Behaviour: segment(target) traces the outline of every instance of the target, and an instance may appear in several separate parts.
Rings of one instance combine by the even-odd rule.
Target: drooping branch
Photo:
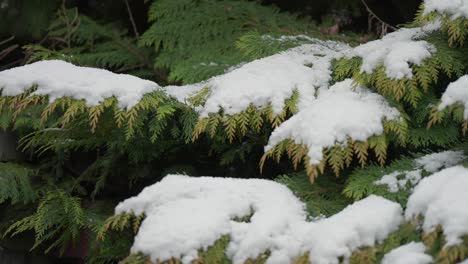
[[[372,11],[372,10],[365,1],[366,0],[361,0],[362,4],[364,5],[366,9],[369,14],[369,30],[371,30],[372,25],[371,27],[372,20],[376,19],[381,25],[381,35],[383,36],[387,32],[388,28],[396,32],[397,28],[388,23],[383,20]]]

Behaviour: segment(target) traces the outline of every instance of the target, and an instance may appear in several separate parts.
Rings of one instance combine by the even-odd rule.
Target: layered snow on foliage
[[[390,192],[397,192],[401,189],[405,189],[409,182],[412,186],[413,186],[417,184],[420,180],[422,176],[421,174],[421,170],[415,170],[411,171],[406,171],[402,172],[398,171],[385,175],[380,179],[374,182],[374,184],[379,185],[387,185]]]
[[[334,216],[314,222],[307,222],[304,204],[286,187],[276,182],[257,179],[244,179],[201,177],[195,178],[177,175],[169,175],[160,182],[145,188],[138,196],[125,200],[117,206],[116,213],[131,212],[137,214],[146,213],[146,218],[142,223],[133,245],[132,252],[141,252],[151,257],[152,261],[169,259],[173,257],[180,258],[183,263],[188,263],[197,258],[199,249],[205,249],[224,235],[229,235],[230,239],[226,252],[227,256],[236,264],[244,263],[248,258],[255,258],[267,251],[270,253],[267,263],[274,264],[290,263],[299,256],[309,251],[311,263],[324,264],[340,263],[339,257],[348,258],[352,252],[360,247],[373,245],[377,241],[382,241],[391,232],[397,229],[402,220],[402,209],[400,205],[377,196],[371,196],[353,204]],[[241,221],[239,218],[251,215],[250,221]]]
[[[429,154],[416,159],[414,162],[415,169],[406,171],[396,171],[386,175],[382,176],[382,178],[374,182],[374,184],[379,185],[387,185],[390,192],[397,192],[400,190],[406,188],[409,183],[411,187],[416,186],[422,178],[422,170],[427,172],[432,173],[436,172],[444,168],[447,168],[458,164],[462,162],[465,158],[463,151],[444,151],[442,152]]]
[[[457,244],[461,242],[461,237],[468,234],[468,207],[465,202],[468,201],[468,170],[462,166],[455,166],[441,171],[423,179],[415,188],[413,193],[409,198],[407,205],[406,218],[410,219],[418,215],[424,216],[423,228],[425,232],[432,232],[437,226],[441,226],[445,237],[447,246]]]
[[[252,105],[258,108],[264,108],[270,104],[275,114],[280,114],[284,107],[284,101],[292,96],[295,89],[300,93],[299,106],[306,105],[313,101],[316,89],[327,86],[331,79],[330,63],[333,58],[341,57],[352,49],[348,45],[336,42],[316,40],[314,44],[306,44],[288,50],[275,55],[253,61],[242,65],[222,75],[214,77],[202,83],[183,87],[171,86],[165,88],[166,92],[181,102],[185,102],[187,96],[193,95],[193,92],[205,87],[210,88],[210,93],[200,113],[201,118],[206,117],[210,113],[215,113],[221,110],[230,115],[242,112]]]
[[[427,14],[431,12],[436,11],[442,13],[446,13],[452,16],[453,19],[464,16],[462,17],[468,18],[468,0],[425,0],[424,5],[424,14],[428,15]]]
[[[447,107],[456,103],[459,103],[463,105],[465,109],[464,112],[464,118],[468,120],[468,75],[465,75],[449,85],[443,95],[441,99],[441,103],[438,107],[439,112],[440,111]]]
[[[458,164],[465,159],[464,153],[461,149],[460,151],[445,151],[437,153],[429,154],[421,157],[415,160],[416,165],[422,168],[428,172],[435,172],[443,168],[447,168]]]
[[[423,243],[410,242],[412,243],[401,246],[393,250],[386,254],[382,260],[381,264],[426,264],[433,263],[433,260],[431,256],[425,253],[425,247]]]
[[[385,66],[386,76],[392,79],[412,78],[413,75],[410,64],[419,65],[435,51],[435,47],[423,40],[419,40],[431,32],[439,28],[439,23],[434,23],[421,28],[403,28],[395,32],[388,34],[381,39],[368,42],[359,46],[354,49],[354,54],[362,58],[361,73],[366,73],[371,74],[375,69],[381,65]]]
[[[307,224],[306,232],[302,233],[303,246],[309,253],[311,263],[324,264],[336,264],[341,263],[337,257],[342,256],[347,260],[353,252],[361,247],[372,246],[377,242],[381,242],[392,232],[398,228],[403,218],[401,206],[398,204],[385,199],[381,197],[372,195],[347,207],[339,213],[328,218],[315,222]],[[300,236],[303,230],[297,228],[295,236]],[[286,262],[277,262],[280,263],[288,263]]]
[[[399,112],[388,104],[384,97],[375,93],[370,92],[368,89],[360,87],[353,88],[353,83],[351,79],[347,79],[334,85],[327,90],[322,90],[313,102],[276,128],[271,135],[267,146],[265,148],[266,152],[282,141],[288,139],[292,139],[297,144],[303,145],[308,147],[308,155],[311,165],[318,164],[322,160],[323,152],[323,148],[331,147],[338,143],[345,144],[349,138],[358,141],[366,141],[370,136],[383,134],[383,120],[395,120],[400,117]]]
[[[115,96],[120,107],[125,108],[131,107],[138,103],[142,96],[146,93],[151,92],[159,88],[156,83],[146,80],[141,79],[131,75],[121,74],[116,74],[106,70],[94,68],[76,66],[70,63],[58,60],[50,60],[46,61],[41,61],[7,70],[0,72],[0,86],[2,96],[17,96],[36,84],[37,88],[31,95],[48,95],[50,102],[61,97],[71,97],[78,100],[84,99],[88,106],[98,105],[102,101],[107,98]]]

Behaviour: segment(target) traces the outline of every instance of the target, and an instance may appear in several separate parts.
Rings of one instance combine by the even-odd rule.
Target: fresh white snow
[[[118,101],[119,107],[124,108],[129,108],[137,104],[143,95],[159,88],[156,83],[130,75],[122,74],[116,74],[103,69],[76,66],[70,63],[58,60],[49,60],[45,61],[41,61],[7,70],[0,72],[0,87],[2,96],[16,96],[31,88],[33,85],[37,85],[37,90],[31,95],[47,95],[50,101],[63,97],[71,97],[78,100],[84,99],[88,106],[92,106],[97,105],[107,98],[114,96]]]
[[[366,141],[370,136],[383,134],[383,120],[395,120],[400,118],[399,112],[388,104],[384,97],[378,94],[371,92],[367,89],[360,87],[353,88],[353,83],[351,79],[346,80],[335,84],[330,89],[321,91],[316,99],[303,109],[275,129],[271,135],[268,144],[265,148],[266,152],[282,141],[288,139],[292,139],[295,143],[308,147],[308,155],[311,165],[319,164],[322,159],[323,153],[323,149],[338,144],[346,144],[348,138],[358,141]]]
[[[418,215],[424,216],[423,229],[426,232],[432,232],[436,226],[441,226],[446,240],[446,246],[460,243],[462,235],[468,235],[468,207],[465,202],[468,201],[468,170],[462,166],[455,166],[441,171],[423,179],[420,182],[415,188],[407,203],[406,218],[410,219]]]
[[[424,5],[424,14],[428,15],[427,14],[434,11],[450,14],[453,20],[459,17],[463,17],[468,18],[468,0],[425,0]]]
[[[422,170],[431,173],[437,172],[443,168],[447,168],[458,164],[465,159],[464,152],[462,151],[443,151],[443,152],[428,154],[416,159],[414,163],[414,169],[406,171],[396,171],[385,175],[380,179],[374,182],[374,184],[379,185],[387,185],[390,192],[396,192],[407,187],[409,182],[411,187],[416,186],[422,178]]]
[[[406,188],[408,183],[409,183],[413,186],[417,184],[420,180],[422,176],[421,174],[421,170],[419,169],[417,170],[408,171],[400,172],[398,171],[385,175],[380,179],[374,182],[374,184],[379,185],[387,185],[388,187],[389,192],[393,192],[393,193],[397,192],[401,189],[402,189]],[[398,178],[401,177],[401,179]]]
[[[271,252],[267,264],[280,264],[289,263],[306,252],[310,252],[310,262],[318,264],[339,264],[339,257],[348,258],[352,252],[363,246],[370,246],[385,239],[389,233],[397,229],[402,220],[402,209],[400,205],[377,196],[371,196],[353,204],[334,216],[313,222],[307,222],[304,204],[296,198],[288,188],[272,181],[253,179],[244,179],[201,177],[196,178],[177,175],[169,175],[160,182],[146,188],[137,196],[126,200],[117,206],[116,213],[131,212],[137,214],[146,213],[146,218],[142,223],[133,245],[132,252],[141,252],[150,256],[152,260],[164,260],[174,257],[181,258],[183,263],[189,263],[198,256],[197,251],[205,248],[212,244],[223,235],[230,235],[230,241],[226,253],[234,264],[239,264],[250,258],[256,258],[267,250]],[[232,219],[252,214],[250,222],[238,222]]]
[[[382,260],[381,264],[426,264],[433,263],[433,260],[431,256],[425,253],[425,247],[423,243],[412,242],[405,245],[399,247],[393,250],[386,254]]]
[[[361,73],[366,73],[371,74],[375,69],[381,65],[385,65],[385,70],[387,77],[393,79],[412,78],[413,75],[410,64],[419,65],[427,58],[437,50],[429,43],[421,39],[431,32],[439,28],[439,23],[433,23],[421,28],[403,28],[395,32],[388,34],[381,39],[368,42],[359,46],[354,49],[354,54],[362,58]]]
[[[441,99],[441,102],[437,109],[440,111],[447,107],[456,103],[461,103],[464,107],[464,118],[468,120],[468,74],[460,78],[456,81],[452,83],[448,86]]]
[[[202,83],[179,87],[171,86],[165,88],[166,92],[182,102],[186,101],[187,97],[203,87],[210,88],[210,93],[200,111],[200,118],[206,117],[211,113],[216,113],[222,109],[225,114],[232,115],[242,112],[252,105],[260,109],[270,105],[275,114],[280,114],[284,107],[284,101],[292,96],[296,89],[299,93],[299,108],[307,105],[314,100],[316,89],[327,88],[331,78],[330,64],[332,59],[341,57],[352,49],[348,45],[336,42],[315,40],[314,44],[306,44],[288,50],[275,55],[253,61],[242,65],[222,75],[216,76]]]
[[[421,157],[415,160],[416,165],[422,168],[428,172],[435,172],[443,168],[447,168],[458,164],[465,159],[464,151],[460,150],[458,151],[445,151],[437,153],[429,154]]]

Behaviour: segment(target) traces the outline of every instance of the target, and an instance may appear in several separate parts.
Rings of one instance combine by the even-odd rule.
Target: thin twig
[[[11,36],[11,37],[2,41],[0,41],[0,45],[2,45],[14,39],[15,37],[16,36]]]
[[[126,5],[129,16],[133,29],[136,39],[139,40],[140,37],[137,29],[136,24],[134,20],[133,15],[131,11],[130,6],[128,2],[128,0],[124,0],[124,1]]]
[[[392,29],[394,31],[398,30],[397,29],[397,28],[384,21],[373,12],[370,8],[365,1],[366,0],[361,0],[362,3],[365,7],[368,13],[369,13],[382,24],[386,26],[385,27]]]
[[[7,56],[9,54],[19,47],[20,46],[16,44],[14,45],[13,45],[5,49],[0,51],[0,60],[1,60]]]

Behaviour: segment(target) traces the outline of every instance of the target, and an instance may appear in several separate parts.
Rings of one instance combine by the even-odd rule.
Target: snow
[[[288,139],[293,139],[295,143],[308,147],[308,155],[311,165],[319,164],[322,159],[324,148],[331,147],[338,143],[341,144],[346,144],[348,138],[358,141],[366,141],[370,136],[383,134],[383,126],[382,122],[385,120],[396,120],[400,118],[399,112],[388,104],[384,97],[374,93],[371,93],[368,89],[360,87],[353,88],[353,81],[350,79],[334,84],[329,90],[324,90],[320,92],[316,100],[310,103],[308,107],[300,111],[275,129],[271,135],[268,144],[265,148],[266,152],[282,141]]]
[[[468,259],[467,259],[463,261],[458,263],[459,264],[468,264]]]
[[[442,13],[446,13],[450,15],[453,20],[457,18],[462,17],[468,18],[468,0],[425,0],[424,7],[424,14],[426,15],[431,12],[436,11]]]
[[[385,72],[388,78],[395,79],[401,79],[406,78],[411,79],[413,75],[410,65],[419,65],[427,58],[437,50],[429,43],[423,40],[417,40],[424,37],[430,32],[435,30],[439,27],[438,23],[434,23],[422,28],[403,28],[395,32],[388,34],[381,39],[362,44],[354,49],[354,54],[362,58],[361,73],[366,73],[370,74],[378,67],[383,64],[385,67]]]
[[[423,230],[428,233],[434,231],[437,226],[441,226],[446,242],[446,246],[458,244],[461,242],[461,237],[468,234],[468,208],[465,203],[468,199],[468,170],[462,166],[455,166],[441,171],[423,179],[415,188],[413,193],[409,198],[405,215],[408,220],[418,215],[424,215]]]
[[[414,163],[415,169],[406,171],[396,171],[386,175],[382,176],[382,178],[374,182],[374,184],[379,185],[387,185],[390,192],[396,192],[407,187],[409,182],[412,187],[418,184],[422,177],[422,170],[431,173],[437,172],[443,168],[447,168],[458,164],[465,159],[464,152],[462,151],[444,151],[442,152],[429,154],[416,159]]]
[[[465,159],[464,153],[461,149],[460,151],[447,151],[426,155],[415,160],[416,165],[420,167],[424,168],[425,171],[434,173],[442,168],[445,168],[453,166],[458,164]]]
[[[386,254],[382,260],[381,264],[428,264],[433,262],[432,256],[425,254],[425,247],[423,243],[410,242],[412,243],[401,246],[393,250]]]
[[[199,83],[197,84],[188,85],[180,86],[167,86],[163,88],[166,93],[170,96],[174,98],[178,101],[185,104],[190,104],[188,100],[194,96],[201,91],[203,87],[208,87],[203,83]]]
[[[67,96],[79,100],[83,99],[89,107],[97,105],[105,99],[114,96],[118,101],[119,107],[124,108],[129,108],[137,104],[143,95],[159,88],[156,83],[138,78],[134,76],[123,74],[116,74],[106,70],[94,68],[76,66],[66,62],[58,60],[49,60],[45,61],[41,61],[7,70],[0,72],[0,87],[2,90],[2,96],[16,96],[31,88],[33,85],[37,85],[37,89],[31,95],[48,95],[51,102],[58,98]]]
[[[246,63],[222,75],[214,77],[204,82],[183,87],[172,86],[164,88],[167,92],[181,102],[185,102],[187,97],[203,87],[207,87],[211,90],[204,105],[200,110],[200,118],[206,117],[211,113],[216,113],[222,109],[225,114],[232,115],[245,111],[251,104],[260,109],[271,105],[273,113],[280,114],[283,110],[285,100],[291,97],[296,89],[299,93],[299,107],[309,104],[315,97],[316,88],[327,88],[331,78],[330,64],[332,59],[341,57],[352,49],[348,45],[336,42],[315,40],[316,43],[301,45],[278,54]]]
[[[464,113],[464,119],[468,119],[468,75],[464,75],[456,81],[450,84],[449,85],[446,90],[442,96],[441,103],[438,107],[439,112],[440,111],[453,104],[458,103],[462,104],[465,108]]]
[[[401,172],[397,171],[383,176],[380,180],[375,181],[374,184],[379,185],[387,185],[388,187],[389,192],[393,192],[393,193],[397,192],[401,189],[406,188],[408,181],[413,186],[417,184],[420,180],[422,176],[421,174],[421,170],[412,170],[414,171],[409,171]],[[398,176],[403,176],[403,178],[398,180]]]
[[[271,264],[291,263],[295,258],[308,252],[312,263],[322,264],[339,264],[339,257],[349,258],[352,252],[363,246],[370,246],[385,239],[393,231],[397,229],[402,220],[402,209],[400,205],[377,196],[371,196],[349,206],[334,216],[313,222],[307,222],[304,204],[296,198],[288,188],[276,182],[257,179],[244,179],[201,177],[194,178],[180,175],[168,175],[160,182],[145,188],[138,196],[125,200],[117,206],[116,213],[131,212],[137,214],[146,213],[146,218],[142,223],[131,250],[133,253],[140,252],[149,256],[153,261],[170,259],[172,257],[180,258],[184,264],[196,259],[198,249],[205,249],[222,236],[229,235],[230,239],[226,252],[227,256],[236,264],[244,263],[248,258],[255,258],[269,250],[270,255],[266,263]],[[252,214],[254,212],[249,222],[239,222],[232,219]]]

